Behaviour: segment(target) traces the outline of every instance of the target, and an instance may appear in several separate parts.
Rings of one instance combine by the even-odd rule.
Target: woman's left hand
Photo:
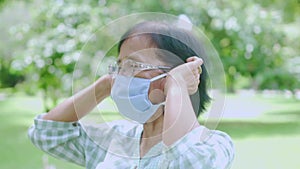
[[[165,87],[165,95],[171,87],[175,87],[186,88],[188,91],[189,95],[193,94],[198,90],[198,86],[200,82],[200,75],[202,71],[201,66],[203,64],[203,60],[200,58],[195,56],[193,57],[189,57],[186,61],[188,62],[181,65],[180,65],[173,69],[168,73],[170,75],[167,77],[167,81]]]

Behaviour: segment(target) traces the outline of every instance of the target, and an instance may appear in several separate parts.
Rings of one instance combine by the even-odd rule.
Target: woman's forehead
[[[119,58],[118,57],[118,62],[121,62],[126,59],[130,59],[141,62],[146,63],[151,63],[153,64],[160,63],[159,59],[157,57],[156,53],[157,49],[152,43],[150,38],[144,35],[144,36],[138,35],[140,36],[137,36],[131,37],[125,40],[120,49]]]

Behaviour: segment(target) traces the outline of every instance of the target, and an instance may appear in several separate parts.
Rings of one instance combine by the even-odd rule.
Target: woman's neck
[[[155,120],[149,123],[145,123],[143,126],[143,133],[142,138],[149,138],[158,136],[162,134],[163,124],[163,115],[160,116]]]
[[[140,156],[142,157],[155,145],[161,141],[162,141],[163,120],[163,115],[162,115],[152,122],[148,123],[145,123],[144,126],[141,140],[140,145]]]

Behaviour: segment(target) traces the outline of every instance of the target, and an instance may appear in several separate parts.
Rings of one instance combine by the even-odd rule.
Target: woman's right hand
[[[82,118],[83,117],[93,109],[104,99],[110,95],[111,88],[112,84],[112,76],[110,75],[104,75],[94,82],[94,83],[70,97],[57,106],[51,110],[44,116],[43,115],[43,119],[48,120],[58,121],[71,122],[76,121]]]

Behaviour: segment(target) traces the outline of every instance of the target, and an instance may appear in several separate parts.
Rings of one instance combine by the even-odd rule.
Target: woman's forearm
[[[43,115],[43,119],[48,120],[58,121],[69,122],[76,121],[80,119],[93,109],[95,106],[108,96],[110,95],[111,81],[109,76],[105,75],[100,78],[94,83],[76,94],[71,97],[67,99],[57,106],[51,110],[44,116]]]
[[[193,129],[199,125],[198,121],[193,108],[188,91],[185,86],[184,86],[180,84],[185,84],[177,81],[170,85],[167,91],[166,96],[166,101],[164,117],[163,135],[163,139],[164,143],[168,146],[172,144],[181,138],[188,133]]]

